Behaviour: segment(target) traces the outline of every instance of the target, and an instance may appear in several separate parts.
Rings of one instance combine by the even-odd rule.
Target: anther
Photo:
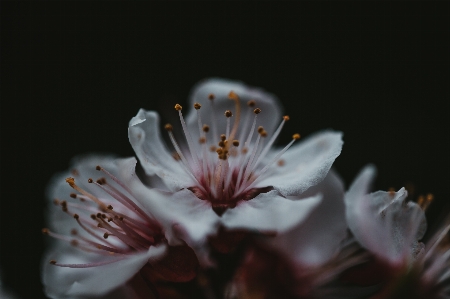
[[[261,137],[267,137],[267,131],[263,130],[264,131],[260,132]]]
[[[93,183],[93,179],[91,178],[89,178],[88,181],[88,183]]]
[[[75,193],[71,193],[70,196],[72,198],[76,198],[76,194]]]
[[[297,133],[293,135],[292,138],[296,140],[300,139],[301,135]]]
[[[124,219],[121,215],[119,218],[120,221],[123,221]]]
[[[102,214],[100,212],[96,214],[97,218],[101,218],[102,216]]]
[[[396,191],[395,193],[395,188],[392,187],[388,189],[388,192],[391,197],[395,195]]]
[[[77,240],[71,240],[70,243],[72,246],[78,246],[78,244],[79,244]]]
[[[55,260],[50,260],[49,263],[53,265],[54,265],[58,262]]]
[[[216,149],[217,154],[221,155],[223,153],[223,149],[221,148],[217,148],[219,149]]]
[[[98,164],[96,167],[97,172],[98,171],[102,170],[101,169],[101,168]]]
[[[79,219],[79,215],[78,214],[74,214],[73,217],[74,219],[78,220]]]
[[[239,98],[237,94],[233,91],[230,91],[228,95],[228,98],[232,100],[238,100]]]
[[[261,134],[264,130],[265,129],[261,126],[259,126],[257,130],[257,132]]]
[[[70,233],[72,234],[70,235],[77,235],[78,233],[79,232],[75,229],[72,229]]]
[[[247,105],[250,107],[254,107],[256,105],[256,101],[255,100],[251,100],[247,102]]]
[[[48,228],[44,228],[41,230],[44,235],[48,235],[49,233],[49,229]]]
[[[98,185],[102,185],[106,184],[106,179],[104,178],[100,178],[96,180],[96,183],[100,184]]]
[[[181,159],[180,155],[176,152],[173,152],[172,155],[173,158],[177,161],[181,160]]]
[[[103,236],[105,240],[106,239],[107,239],[109,235],[109,234],[105,232]]]
[[[182,106],[178,104],[176,104],[174,108],[176,108],[174,109],[178,111],[182,110]]]
[[[224,113],[227,118],[231,117],[232,116],[232,112],[230,110],[226,110],[225,113]]]
[[[226,140],[226,135],[225,134],[221,134],[220,137],[221,140],[224,141]]]
[[[233,140],[232,144],[234,145],[232,146],[238,147],[239,145],[239,141],[237,140]]]
[[[284,121],[289,121],[290,119],[291,118],[287,115],[286,115],[284,116],[283,117]]]
[[[205,124],[204,126],[203,124],[203,130],[205,133],[209,131],[209,126]]]
[[[215,99],[215,95],[211,93],[211,94],[208,95],[208,99],[210,100],[214,100]]]
[[[218,144],[219,147],[224,147],[225,146],[225,142],[223,141],[219,141]]]
[[[107,218],[105,214],[101,214],[101,216],[103,219]]]
[[[90,215],[91,219],[95,220],[96,219],[96,215],[94,214],[92,214]]]
[[[113,206],[112,205],[108,205],[107,208],[107,209],[112,210],[113,210]]]
[[[426,198],[428,202],[430,202],[434,199],[434,195],[430,193],[428,194],[427,194]]]
[[[164,126],[165,130],[169,131],[169,132],[173,130],[173,126],[171,124],[167,124]]]
[[[285,161],[281,159],[282,160],[278,160],[277,164],[279,165],[277,166],[281,166],[280,167],[285,165]]]
[[[204,137],[200,137],[199,139],[199,143],[202,144],[206,143],[206,138]]]
[[[73,188],[75,184],[75,179],[71,177],[67,178],[66,177],[66,182]]]
[[[256,114],[257,114],[261,113],[261,109],[260,108],[256,108],[256,110],[255,108],[253,112]]]

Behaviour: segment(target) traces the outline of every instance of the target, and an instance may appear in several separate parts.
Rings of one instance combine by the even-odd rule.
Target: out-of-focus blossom
[[[317,192],[308,197],[300,197],[305,191],[321,182],[326,176],[334,160],[340,153],[342,145],[341,133],[329,131],[321,132],[296,145],[291,146],[300,136],[295,134],[292,141],[282,149],[274,149],[273,144],[289,118],[281,115],[281,109],[276,97],[259,89],[248,87],[241,83],[217,79],[210,79],[200,83],[194,88],[190,98],[192,109],[184,120],[181,105],[176,105],[185,138],[175,138],[173,125],[165,125],[174,149],[172,154],[161,140],[158,113],[142,110],[129,123],[129,139],[147,176],[158,176],[163,184],[154,188],[133,180],[130,185],[137,199],[161,221],[170,244],[177,244],[181,238],[193,246],[203,243],[208,235],[215,235],[219,227],[252,231],[276,233],[286,231],[304,221],[310,213],[321,204],[321,195]]]
[[[348,224],[355,237],[362,246],[374,255],[374,259],[370,264],[368,270],[379,275],[376,282],[380,284],[381,291],[373,297],[378,299],[411,298],[418,298],[437,299],[450,298],[450,246],[442,242],[448,233],[450,226],[442,227],[435,236],[425,244],[421,242],[426,230],[426,222],[424,212],[420,205],[406,200],[407,191],[403,188],[396,192],[386,192],[380,191],[369,194],[370,186],[375,175],[375,167],[369,166],[364,169],[352,185],[346,195],[347,215]],[[371,277],[368,271],[359,272],[360,279],[367,279]]]
[[[168,246],[162,227],[149,211],[135,200],[129,187],[123,183],[125,177],[129,181],[138,179],[134,172],[135,158],[121,159],[93,156],[75,160],[71,171],[56,176],[49,188],[49,197],[57,207],[50,207],[48,218],[49,228],[44,228],[43,233],[54,238],[51,248],[45,256],[43,267],[43,279],[46,294],[53,298],[81,298],[97,296],[108,298],[153,298],[158,293],[154,283],[160,280],[175,282],[188,281],[195,277],[198,265],[198,261],[193,251],[187,245]]]

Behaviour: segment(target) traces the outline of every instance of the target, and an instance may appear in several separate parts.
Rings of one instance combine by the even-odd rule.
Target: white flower
[[[423,244],[419,242],[426,230],[426,224],[425,215],[422,209],[416,203],[406,201],[407,191],[403,188],[396,192],[389,192],[379,191],[369,194],[371,184],[375,175],[375,168],[371,166],[367,166],[357,177],[347,193],[345,198],[346,202],[347,216],[347,221],[350,229],[360,244],[374,254],[385,261],[393,265],[402,264],[406,261],[412,260],[423,248]]]
[[[53,298],[80,298],[96,296],[105,296],[109,298],[131,297],[136,298],[153,296],[154,291],[145,285],[153,283],[151,276],[155,272],[164,279],[171,281],[186,281],[195,278],[198,262],[192,250],[186,246],[168,246],[162,228],[155,218],[134,200],[128,186],[123,183],[124,179],[130,180],[137,179],[133,171],[136,162],[135,158],[123,159],[115,159],[108,157],[92,156],[74,160],[72,171],[55,176],[49,190],[49,197],[57,207],[50,207],[48,218],[49,228],[44,228],[43,233],[56,239],[45,256],[43,267],[43,281],[47,295]],[[172,260],[177,260],[178,265],[173,265]],[[137,289],[135,284],[142,284]],[[180,255],[184,258],[179,262]]]
[[[129,140],[147,176],[159,176],[165,187],[152,188],[135,181],[129,183],[135,197],[157,217],[165,228],[169,244],[176,244],[181,236],[190,244],[201,244],[208,235],[214,234],[220,225],[228,229],[241,229],[276,232],[286,231],[304,220],[321,203],[321,196],[316,193],[307,198],[297,199],[301,194],[324,179],[342,147],[341,133],[326,131],[310,137],[297,145],[291,146],[300,135],[295,134],[292,141],[284,149],[273,149],[273,144],[289,116],[282,117],[280,105],[274,96],[259,89],[248,87],[242,83],[216,79],[210,79],[200,83],[194,88],[189,103],[194,107],[184,120],[181,106],[176,104],[186,141],[186,147],[183,140],[175,140],[172,125],[165,125],[175,150],[175,159],[161,140],[158,113],[142,110],[130,121]]]
[[[370,166],[365,168],[357,178],[346,195],[347,213],[347,221],[352,232],[359,243],[375,256],[379,260],[384,283],[380,292],[373,298],[416,298],[439,299],[450,298],[450,245],[443,242],[450,229],[450,225],[443,226],[426,244],[421,242],[426,230],[425,212],[422,208],[426,206],[406,201],[407,193],[404,187],[397,192],[386,192],[380,191],[368,194],[369,188],[375,174],[375,168]]]

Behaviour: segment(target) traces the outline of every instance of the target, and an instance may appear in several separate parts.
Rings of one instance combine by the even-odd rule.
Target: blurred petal
[[[302,194],[302,198],[312,196],[318,193],[322,194],[323,198],[319,206],[310,213],[304,221],[285,233],[279,235],[270,242],[273,246],[284,252],[291,258],[303,265],[319,266],[325,263],[337,252],[340,244],[347,234],[347,225],[345,217],[344,192],[344,187],[340,178],[331,170],[326,178],[318,185],[309,189]],[[298,199],[299,202],[304,199]]]
[[[404,187],[397,192],[387,192],[379,191],[368,195],[369,189],[375,175],[375,168],[372,166],[367,166],[357,177],[345,197],[347,218],[349,227],[356,238],[361,245],[373,253],[391,262],[401,262],[407,257],[414,257],[421,248],[417,241],[422,236],[426,226],[425,216],[422,210],[417,204],[410,202],[406,202],[407,193]]]
[[[193,108],[193,104],[197,102],[203,106],[200,110],[202,121],[207,124],[211,124],[213,121],[218,124],[217,129],[218,134],[225,133],[226,119],[224,116],[224,110],[230,110],[236,115],[234,102],[228,98],[230,91],[235,92],[239,97],[241,104],[241,115],[240,126],[244,124],[246,118],[254,119],[253,109],[257,107],[262,110],[257,124],[263,126],[270,136],[274,132],[275,128],[281,121],[281,105],[275,95],[266,92],[262,89],[248,86],[242,82],[216,78],[211,78],[199,82],[192,90],[190,97],[190,108],[189,113],[186,118],[191,134],[198,138],[197,112]],[[214,105],[214,111],[211,110],[211,104],[208,98],[209,94],[215,94]],[[250,110],[247,106],[248,100],[256,100],[256,106]]]
[[[161,258],[165,252],[166,246],[152,247],[148,251],[126,256],[122,260],[112,263],[100,266],[85,268],[76,268],[60,267],[44,262],[43,269],[43,280],[45,287],[45,291],[51,298],[70,298],[78,296],[99,296],[104,295],[120,286],[124,284],[138,272],[149,260]],[[109,257],[104,257],[101,261],[97,254],[80,254],[79,250],[64,245],[55,247],[47,254],[48,260],[54,259],[61,263],[68,264],[78,264],[104,261],[117,259],[119,256]]]

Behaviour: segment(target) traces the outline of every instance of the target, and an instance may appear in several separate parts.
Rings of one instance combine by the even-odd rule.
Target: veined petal
[[[273,238],[270,243],[276,248],[285,253],[292,259],[303,265],[320,266],[332,258],[339,248],[339,245],[346,236],[347,225],[345,217],[344,192],[344,187],[340,178],[331,170],[325,179],[320,184],[309,189],[297,201],[305,200],[303,198],[312,196],[320,192],[323,198],[319,206],[310,213],[304,221],[300,223],[290,230]]]
[[[254,114],[252,113],[253,109],[246,109],[248,100],[255,100],[256,106],[262,110],[260,119],[258,117],[258,125],[263,126],[270,136],[274,132],[275,128],[281,120],[281,105],[275,95],[266,92],[262,89],[253,87],[246,86],[243,82],[216,78],[212,78],[201,81],[192,89],[190,97],[190,110],[186,120],[191,132],[196,136],[198,135],[197,120],[197,112],[192,108],[193,104],[197,102],[203,106],[200,110],[202,121],[207,124],[211,124],[213,119],[217,126],[217,130],[218,134],[225,133],[226,121],[224,114],[224,110],[230,110],[235,113],[234,101],[231,101],[228,96],[231,90],[237,94],[240,100],[242,108],[241,115],[241,126],[244,124],[247,118],[253,119]],[[208,98],[209,94],[214,94],[214,109],[212,110],[211,104]],[[236,137],[241,138],[241,136]]]
[[[321,182],[326,176],[334,161],[340,153],[343,145],[342,136],[342,132],[324,131],[310,137],[297,145],[292,146],[282,157],[285,162],[283,167],[276,167],[275,173],[271,172],[262,181],[257,184],[257,187],[273,186],[277,190],[284,196],[297,196],[311,187]]]
[[[241,201],[236,208],[227,210],[222,217],[222,224],[226,227],[232,229],[237,229],[242,228],[252,230],[275,232],[283,232],[304,221],[313,210],[321,203],[322,195],[317,195],[299,200],[293,200],[282,197],[277,191],[273,190],[269,192],[260,194],[256,197],[249,201]]]
[[[141,109],[136,116],[131,119],[129,126],[129,140],[141,164],[147,175],[156,175],[161,178],[168,188],[173,191],[192,185],[192,180],[186,173],[182,167],[172,156],[162,140],[160,135],[159,118],[158,114],[153,111],[146,111]]]
[[[116,262],[94,267],[80,268],[75,268],[61,267],[48,264],[48,262],[43,265],[43,280],[47,295],[53,298],[71,298],[79,296],[99,296],[104,295],[122,285],[134,276],[149,260],[161,258],[165,252],[166,246],[159,246],[157,247],[151,246],[148,251],[131,255],[124,256],[122,260]],[[117,256],[109,257],[105,257],[101,260],[94,253],[92,258],[87,254],[82,254],[77,250],[68,246],[57,246],[49,253],[48,257],[59,259],[61,263],[68,264],[75,264],[106,261],[121,258]]]

